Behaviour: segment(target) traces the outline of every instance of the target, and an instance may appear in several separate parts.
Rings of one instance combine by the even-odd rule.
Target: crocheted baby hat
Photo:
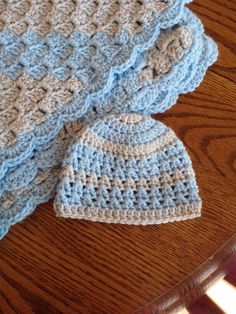
[[[111,115],[95,122],[89,126],[85,127],[78,133],[76,141],[67,152],[67,156],[63,163],[63,167],[54,205],[57,216],[113,223],[142,224],[155,224],[187,219],[200,216],[201,201],[198,195],[198,190],[190,159],[181,141],[179,141],[173,131],[161,123],[156,121],[149,117],[145,117],[134,114]]]

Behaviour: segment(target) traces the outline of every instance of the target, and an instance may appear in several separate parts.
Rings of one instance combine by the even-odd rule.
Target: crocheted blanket
[[[1,116],[0,151],[0,157],[2,162],[6,164],[10,154],[23,154],[22,150],[27,150],[26,146],[35,147],[34,140],[38,133],[47,133],[47,138],[52,138],[59,130],[71,107],[77,105],[81,117],[86,110],[86,104],[91,98],[108,92],[117,76],[121,74],[133,65],[138,55],[152,46],[161,30],[172,26],[181,19],[185,1],[169,1],[156,0],[152,2],[148,1],[115,1],[73,1],[53,2],[46,0],[38,2],[30,2],[25,0],[18,3],[8,1],[2,5],[1,19],[3,26],[0,35],[0,60],[1,81],[3,100],[3,112]],[[47,123],[55,127],[49,129]]]
[[[56,195],[55,209],[58,216],[113,222],[141,224],[167,222],[199,216],[201,204],[190,160],[182,144],[170,129],[148,117],[151,113],[163,112],[175,103],[179,94],[194,90],[200,83],[208,66],[216,60],[217,50],[213,41],[205,35],[202,25],[198,18],[184,6],[187,1],[68,1],[53,3],[45,0],[38,3],[22,1],[16,6],[14,2],[8,1],[0,8],[2,22],[0,32],[0,93],[1,97],[0,136],[0,237],[4,236],[11,225],[25,218],[41,203]],[[171,141],[161,145],[163,141],[160,131],[172,134]],[[126,153],[133,144],[136,156]],[[84,156],[83,150],[89,146],[89,155]],[[153,140],[157,144],[152,152],[148,147],[153,147]],[[148,152],[142,156],[143,145]],[[123,175],[119,176],[121,167]],[[144,163],[147,158],[150,163]],[[111,151],[107,147],[116,149]]]

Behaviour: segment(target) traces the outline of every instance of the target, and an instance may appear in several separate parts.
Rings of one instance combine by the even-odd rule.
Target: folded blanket
[[[68,17],[56,23],[53,17],[58,10],[62,13],[69,1],[54,5],[59,7],[53,9],[47,18],[49,25],[39,21],[30,21],[29,17],[46,9],[46,1],[43,1],[40,10],[20,5],[13,18],[5,19],[4,29],[0,32],[0,42],[3,43],[2,49],[0,47],[0,94],[3,96],[0,105],[3,115],[0,117],[0,238],[4,236],[12,225],[23,219],[32,212],[38,204],[45,202],[54,196],[59,181],[56,204],[57,215],[112,222],[156,223],[185,219],[200,215],[200,203],[190,161],[188,165],[191,168],[187,179],[193,182],[194,205],[189,201],[187,206],[190,211],[183,209],[183,204],[152,208],[157,210],[144,218],[138,214],[117,218],[117,208],[111,205],[103,211],[103,220],[94,214],[94,208],[102,209],[91,204],[91,208],[85,210],[83,206],[81,207],[72,202],[79,196],[74,191],[70,206],[64,202],[65,190],[63,185],[68,175],[61,171],[61,164],[68,150],[70,161],[72,144],[79,141],[78,130],[92,126],[98,118],[103,126],[108,114],[135,113],[145,116],[169,109],[176,101],[180,93],[186,93],[195,89],[200,83],[208,67],[217,59],[217,47],[211,39],[205,35],[201,23],[197,17],[183,6],[186,1],[155,1],[155,5],[160,4],[159,13],[149,20],[149,14],[139,30],[132,28],[133,16],[128,24],[127,18],[121,23],[123,28],[125,24],[128,28],[115,30],[110,26],[113,25],[107,16],[108,29],[102,24],[102,31],[89,33],[94,22],[90,23],[86,20],[73,24],[71,31],[65,34],[65,29],[69,26],[78,8]],[[112,49],[111,39],[118,38],[117,34],[130,34],[130,29],[133,29],[130,56],[124,54],[125,45],[120,49],[113,47],[113,52],[109,55]],[[94,9],[83,7],[87,15],[90,12],[94,19]],[[106,66],[96,56],[106,55]],[[176,208],[169,217],[165,208]],[[164,194],[158,196],[162,203],[167,201]],[[184,149],[179,156],[189,159]],[[148,208],[136,208],[140,213]],[[99,49],[94,42],[101,40]],[[115,59],[120,65],[113,65]],[[71,208],[76,209],[72,216]],[[81,208],[83,207],[85,211],[81,214]],[[77,32],[72,29],[77,26]],[[119,51],[123,57],[120,59]],[[176,142],[180,143],[174,136]]]
[[[151,47],[157,38],[160,30],[169,28],[176,24],[181,19],[184,9],[184,5],[189,0],[121,1],[73,1],[69,0],[56,2],[45,0],[38,2],[30,2],[25,0],[18,3],[9,1],[3,3],[1,7],[0,58],[0,92],[1,96],[0,137],[0,176],[4,175],[8,168],[19,164],[25,159],[30,156],[33,150],[50,141],[56,136],[66,121],[81,117],[86,113],[90,101],[109,92],[114,84],[117,78],[134,64],[138,56]],[[72,118],[70,114],[77,107],[77,116]]]
[[[202,56],[203,43],[202,36],[203,30],[199,20],[189,11],[185,9],[185,14],[180,23],[176,25],[174,29],[163,31],[155,43],[154,47],[147,51],[145,55],[140,56],[133,67],[124,73],[122,77],[111,90],[111,92],[106,94],[102,97],[96,98],[92,98],[84,104],[82,99],[67,103],[59,117],[51,117],[47,121],[43,121],[43,127],[39,130],[33,133],[23,135],[22,139],[23,141],[4,150],[2,157],[0,176],[1,179],[7,172],[8,167],[13,167],[21,164],[24,160],[32,155],[33,150],[39,150],[54,138],[65,122],[83,118],[89,121],[93,118],[101,117],[110,112],[135,112],[141,114],[150,114],[164,111],[176,102],[177,97],[182,91],[186,82],[191,80],[196,71],[202,72],[195,80],[192,84],[196,87],[199,84],[208,65],[212,63],[216,57],[216,49],[205,48],[208,54],[211,50],[212,55]],[[42,85],[42,81],[38,82],[39,86],[33,81],[21,86],[23,98],[19,100],[23,105],[36,101],[38,91],[44,106],[50,107],[52,101],[55,103],[60,97],[66,97],[66,90],[70,84],[70,79],[58,87],[56,91],[52,90],[50,96],[45,98],[41,95]],[[6,96],[6,101],[12,100],[12,81],[9,90],[7,87],[9,82],[5,80],[2,86]],[[7,119],[3,119],[3,126],[4,132],[11,134],[11,128],[8,128]],[[49,76],[42,86],[50,90],[51,82]],[[201,57],[205,59],[200,69],[195,65]],[[28,95],[28,89],[32,94],[32,90],[36,93],[33,98]],[[29,124],[34,126],[33,122],[29,120],[24,122],[25,125]],[[207,45],[214,46],[213,42],[208,39]]]
[[[75,122],[70,124],[69,123],[62,129],[57,137],[45,147],[45,149],[34,153],[34,155],[23,163],[20,167],[12,171],[6,178],[4,183],[5,189],[0,198],[0,239],[9,231],[10,226],[22,220],[33,212],[37,205],[45,202],[54,196],[59,177],[60,164],[63,159],[66,150],[70,144],[74,135],[83,126],[79,123]]]

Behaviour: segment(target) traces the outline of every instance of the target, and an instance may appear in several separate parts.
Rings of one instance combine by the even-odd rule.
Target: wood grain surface
[[[156,226],[125,226],[56,218],[53,211],[51,202],[40,206],[31,216],[21,223],[13,227],[6,237],[0,243],[0,313],[38,313],[42,314],[61,313],[131,313],[159,296],[177,284],[202,264],[236,233],[236,90],[235,86],[236,74],[236,25],[235,21],[236,1],[228,0],[198,0],[189,6],[203,21],[207,33],[217,41],[220,55],[217,63],[209,69],[201,86],[194,92],[180,97],[177,104],[170,110],[154,117],[171,127],[185,144],[192,159],[203,202],[203,210],[202,217],[197,219]]]

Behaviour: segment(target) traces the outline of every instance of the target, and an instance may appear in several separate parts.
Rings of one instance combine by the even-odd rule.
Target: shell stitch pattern
[[[214,51],[215,47],[209,38],[203,36],[203,51],[201,51],[201,57],[197,57],[195,67],[190,62],[189,67],[191,71],[184,70],[179,70],[173,73],[172,77],[174,76],[177,82],[180,82],[180,77],[176,73],[184,74],[185,80],[182,79],[182,84],[176,84],[179,89],[176,89],[175,93],[171,90],[165,94],[164,103],[166,107],[162,110],[164,111],[169,106],[173,104],[179,93],[189,91],[184,87],[190,85],[192,89],[198,85],[202,78],[206,69],[214,60]],[[108,97],[107,106],[106,110],[105,101],[103,103],[104,105],[100,104],[97,106],[95,112],[93,107],[87,115],[87,119],[84,119],[84,123],[87,123],[100,116],[103,117],[106,112],[111,112],[111,110],[116,113],[117,109],[121,107],[121,103],[118,103],[116,106],[114,101],[115,91],[110,100]],[[0,192],[5,186],[5,189],[9,189],[11,186],[11,178],[18,178],[17,172],[19,173],[23,172],[28,173],[30,168],[29,166],[26,172],[24,171],[24,162],[19,169],[19,166],[17,166],[12,169],[10,173],[13,173],[5,178],[10,181],[8,183],[5,179],[0,181]],[[158,94],[155,99],[155,93],[153,97],[147,98],[145,93],[143,97],[139,99],[140,103],[145,101],[145,109],[151,107],[151,112],[158,111],[155,109],[156,105],[156,98],[158,101]],[[161,80],[159,87],[155,85],[151,87],[155,92],[161,90],[162,82]],[[128,101],[121,98],[119,92],[117,99],[122,101],[125,108],[125,103],[129,104]],[[43,145],[39,151],[44,149]],[[174,85],[172,79],[172,88]],[[191,84],[187,84],[192,80]],[[100,107],[103,110],[99,110]],[[17,186],[20,183],[16,183]],[[128,108],[127,112],[130,110]]]

